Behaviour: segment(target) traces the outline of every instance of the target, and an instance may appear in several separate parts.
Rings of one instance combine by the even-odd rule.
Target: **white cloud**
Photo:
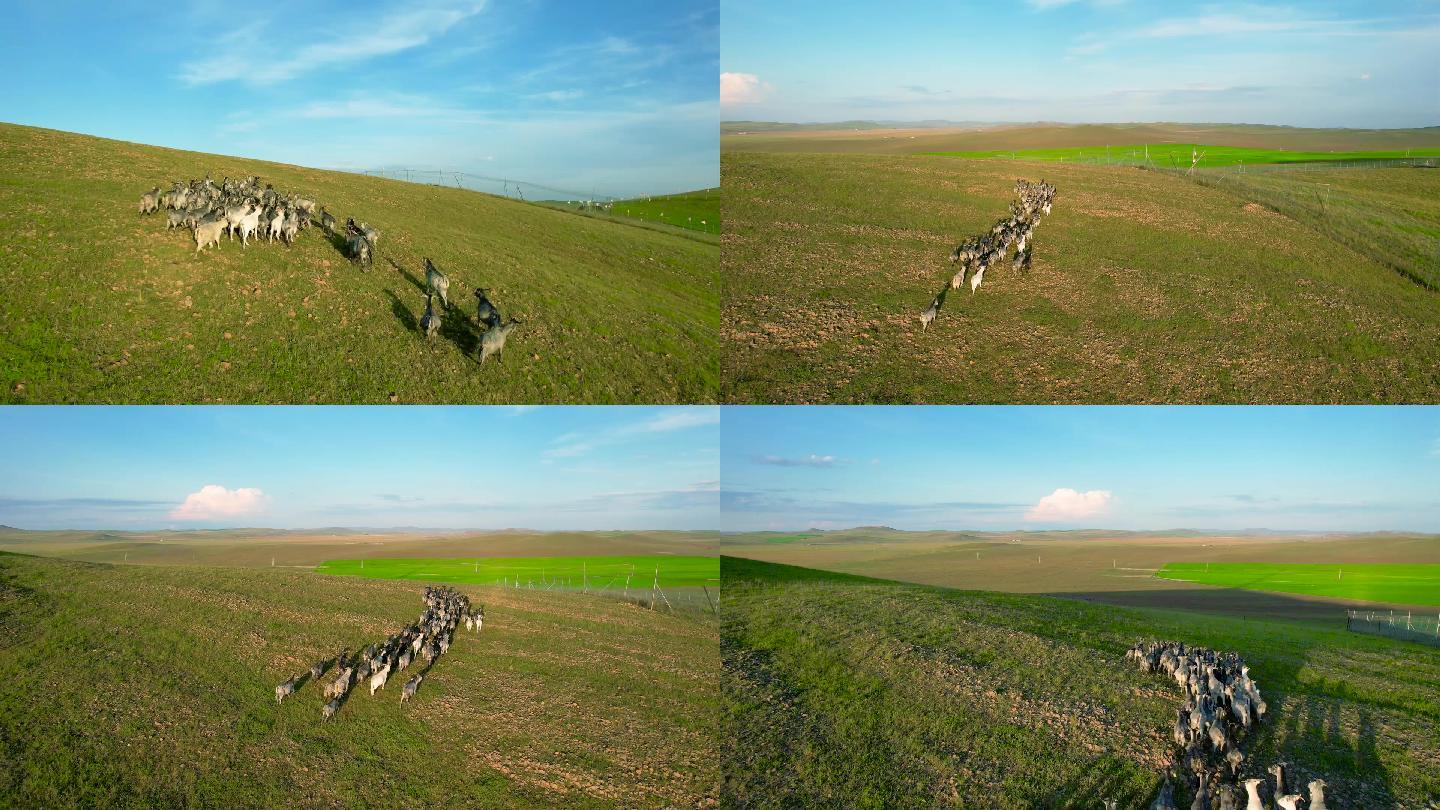
[[[170,518],[176,520],[208,520],[233,517],[256,513],[263,508],[265,497],[261,490],[253,488],[239,488],[231,491],[222,486],[210,484],[203,487],[198,491],[188,495],[183,503],[168,514]]]
[[[1041,499],[1025,516],[1025,520],[1045,522],[1062,521],[1092,516],[1104,512],[1112,498],[1111,491],[1093,490],[1082,493],[1070,488],[1060,488]]]
[[[1370,80],[1371,76],[1369,73],[1362,73],[1359,78],[1366,81]]]
[[[720,75],[720,101],[722,105],[753,103],[761,101],[769,94],[772,89],[770,85],[761,81],[756,74],[723,72]]]
[[[263,45],[268,38],[261,36],[257,24],[241,29],[221,41],[219,54],[185,64],[180,75],[182,81],[191,86],[241,80],[252,84],[275,84],[327,67],[357,62],[410,49],[426,44],[464,20],[481,12],[486,4],[482,1],[456,5],[402,8],[354,26],[345,34],[304,45],[286,56],[278,56]]]

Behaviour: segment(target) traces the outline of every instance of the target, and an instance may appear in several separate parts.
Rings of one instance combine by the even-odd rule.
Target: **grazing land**
[[[354,651],[412,622],[423,607],[420,583],[316,575],[298,571],[113,565],[0,553],[0,762],[0,794],[8,805],[40,807],[113,806],[335,807],[340,806],[671,807],[713,803],[718,792],[716,633],[713,625],[579,594],[461,585],[486,616],[483,632],[458,634],[448,653],[437,660],[412,700],[401,704],[397,682],[374,694],[359,691],[331,721],[322,720],[320,690],[310,683],[279,705],[274,686],[345,646]]]
[[[1053,162],[981,160],[914,155],[729,151],[722,154],[725,229],[722,396],[731,403],[1139,403],[1434,402],[1440,399],[1440,294],[1422,283],[1434,254],[1429,232],[1440,232],[1440,170],[1362,169],[1334,193],[1336,215],[1320,230],[1305,211],[1308,180],[1264,177],[1259,183],[1286,186],[1266,196],[1238,194],[1166,172]],[[953,291],[928,331],[918,317],[956,268],[947,261],[951,248],[1005,216],[1016,177],[1052,182],[1059,189],[1052,210],[1035,231],[1032,269],[1017,273],[1005,262],[989,274],[979,292]]]
[[[725,555],[950,588],[1052,594],[1119,606],[1174,608],[1241,618],[1267,617],[1344,629],[1346,607],[1393,607],[1430,613],[1429,603],[1404,601],[1434,593],[1440,582],[1440,536],[1408,534],[1326,534],[1073,531],[1041,532],[905,532],[876,526],[836,531],[815,531],[803,542],[774,544],[772,532],[725,535],[723,547]],[[1313,564],[1330,566],[1330,578],[1342,566],[1347,580],[1352,566],[1409,571],[1414,586],[1365,595],[1257,591],[1157,576],[1167,566],[1201,567],[1205,564],[1286,567]]]
[[[1233,588],[1296,594],[1308,594],[1380,603],[1440,606],[1440,564],[1422,565],[1346,564],[1192,563],[1168,563],[1155,574],[1160,578]]]
[[[941,152],[933,152],[929,154],[977,159],[998,158],[1031,161],[1112,162],[1147,162],[1157,167],[1189,169],[1195,152],[1203,155],[1196,165],[1200,168],[1209,168],[1247,165],[1356,161],[1411,158],[1417,156],[1440,157],[1440,143],[1433,149],[1410,150],[1298,151],[1192,143],[1164,143],[1152,146],[1148,144],[1131,144],[1097,147],[1069,147],[1007,150],[1003,149]]]
[[[1242,775],[1263,775],[1263,766],[1284,759],[1296,780],[1324,777],[1334,807],[1421,808],[1440,794],[1440,752],[1429,742],[1440,736],[1440,657],[1428,648],[1298,623],[1091,604],[1066,599],[920,586],[728,558],[721,560],[727,595],[722,627],[722,802],[735,806],[762,805],[783,794],[799,805],[856,806],[1096,807],[1107,797],[1126,807],[1145,807],[1159,788],[1180,690],[1167,679],[1141,673],[1122,656],[1138,638],[1168,638],[1241,654],[1266,697],[1270,715],[1249,738]]]
[[[0,303],[0,401],[23,403],[549,403],[708,402],[718,398],[719,246],[704,240],[587,217],[474,192],[280,164],[146,146],[3,123],[0,127],[0,281],[9,291]],[[316,200],[343,223],[350,216],[380,229],[378,252],[368,272],[352,264],[317,228],[302,232],[293,247],[225,241],[199,254],[187,229],[168,230],[164,214],[137,214],[141,193],[177,180],[252,176]],[[479,363],[474,288],[483,286],[504,315],[524,322],[509,337],[502,362]],[[418,324],[425,309],[423,257],[429,257],[450,279],[450,302],[437,337],[425,340]]]
[[[709,234],[719,234],[721,230],[721,200],[720,189],[715,188],[680,194],[649,197],[615,201],[601,211],[611,216],[631,218]],[[579,203],[547,200],[544,204],[580,212]],[[584,211],[588,213],[599,213],[588,206]]]
[[[721,151],[806,152],[840,152],[882,154],[905,154],[970,151],[1007,152],[1024,149],[1099,148],[1119,144],[1149,144],[1153,147],[1169,144],[1203,143],[1227,147],[1297,151],[1406,151],[1433,154],[1440,148],[1440,127],[1375,130],[1351,129],[1312,129],[1259,125],[1149,123],[1131,124],[1056,124],[933,126],[877,125],[865,122],[829,125],[772,127],[750,122],[722,122]]]
[[[393,558],[464,558],[468,560],[511,557],[581,557],[589,555],[717,556],[719,533],[668,531],[541,532],[517,530],[496,532],[364,530],[352,529],[292,530],[245,529],[135,532],[113,531],[30,531],[0,526],[0,550],[97,562],[164,565],[204,565],[246,567],[282,567],[313,569],[327,561]]]
[[[598,589],[613,587],[633,575],[633,589],[644,591],[658,580],[660,588],[715,586],[719,580],[718,557],[650,555],[613,556],[576,556],[559,557],[427,558],[329,560],[314,569],[319,573],[387,579],[405,579],[453,583],[515,584],[556,584],[569,589],[583,589],[585,580]]]

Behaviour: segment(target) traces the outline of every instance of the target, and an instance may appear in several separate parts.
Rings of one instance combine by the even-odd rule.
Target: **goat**
[[[1247,792],[1247,799],[1246,810],[1265,810],[1260,797],[1259,786],[1265,781],[1260,778],[1250,778],[1243,781],[1243,784]]]
[[[1309,796],[1309,810],[1328,810],[1324,794],[1324,789],[1327,783],[1321,779],[1316,779],[1309,782],[1308,786]]]
[[[340,697],[335,697],[322,707],[322,714],[325,720],[332,718],[337,711],[340,705]]]
[[[193,233],[197,244],[196,253],[200,252],[204,248],[212,244],[218,246],[221,235],[227,227],[226,221],[222,219],[205,219],[193,225]]]
[[[298,677],[292,677],[275,688],[277,703],[283,702],[284,698],[294,694]]]
[[[427,287],[432,292],[441,297],[442,305],[448,307],[448,277],[434,266],[430,259],[426,256],[424,263],[426,270]]]
[[[423,673],[414,676],[404,685],[400,699],[403,703],[414,697],[419,686],[424,677]]]
[[[477,299],[477,320],[485,329],[500,325],[502,320],[499,310],[487,297],[487,290],[483,288],[476,288],[473,293]]]
[[[433,309],[433,294],[427,293],[426,299],[427,301],[426,309],[419,323],[422,331],[426,338],[432,337],[438,332],[441,327],[441,316],[436,313]]]
[[[360,236],[351,236],[348,245],[348,250],[351,257],[363,268],[369,267],[372,259],[370,243]]]
[[[260,211],[257,209],[252,211],[242,218],[238,224],[242,241],[242,247],[248,246],[248,238],[256,233],[259,227]]]
[[[160,187],[156,186],[152,191],[145,193],[141,198],[139,205],[139,212],[142,214],[152,213],[158,210],[160,205]]]
[[[940,301],[938,295],[926,310],[921,313],[920,318],[922,325],[922,332],[929,328],[928,327],[936,318]]]
[[[334,217],[323,207],[320,208],[321,218],[321,223],[322,229],[329,233],[333,232],[336,221]]]
[[[508,335],[521,321],[513,318],[508,322],[501,326],[490,328],[483,333],[481,340],[481,351],[480,360],[482,364],[490,355],[496,355],[498,360],[502,359],[501,354],[505,346]]]
[[[372,696],[378,689],[383,687],[388,679],[390,672],[390,665],[385,665],[373,674],[370,679],[370,692]]]

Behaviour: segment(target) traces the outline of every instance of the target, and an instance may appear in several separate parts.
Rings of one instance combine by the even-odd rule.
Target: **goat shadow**
[[[441,337],[453,343],[465,356],[470,357],[478,352],[481,334],[477,329],[471,317],[460,308],[453,299],[447,303],[442,304],[441,311],[442,322],[439,332]],[[386,260],[396,272],[402,276],[423,296],[428,290],[428,283],[399,265],[393,258],[387,257]],[[396,312],[397,318],[409,328],[418,333],[418,323],[409,309],[401,305],[404,313]],[[400,300],[390,293],[396,305]],[[392,311],[396,308],[392,303]]]

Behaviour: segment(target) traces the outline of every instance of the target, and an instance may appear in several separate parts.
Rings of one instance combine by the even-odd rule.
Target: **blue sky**
[[[1151,529],[1404,530],[1440,532],[1440,407],[861,407],[725,408],[723,420],[721,507],[730,530],[792,530],[882,525],[905,529],[1042,529],[1065,528]]]
[[[187,149],[329,168],[443,168],[616,196],[689,190],[718,185],[718,107],[719,12],[715,0],[569,2],[565,0],[337,0],[301,3],[227,3],[223,2],[109,3],[22,0],[7,4],[0,32],[0,120]]]
[[[1440,126],[1440,6],[1431,0],[1258,3],[1116,0],[1029,0],[995,3],[912,0],[897,4],[834,0],[775,3],[762,0],[721,0],[724,25],[722,59],[722,117],[727,120],[833,121],[854,119],[897,120],[1120,122],[1151,121],[1251,123],[1303,126],[1375,128]]]
[[[590,529],[718,529],[719,409],[714,407],[446,407],[59,407],[0,408],[0,444],[7,458],[0,476],[0,524],[29,528],[122,529],[248,527],[307,528],[330,526],[367,527]]]

